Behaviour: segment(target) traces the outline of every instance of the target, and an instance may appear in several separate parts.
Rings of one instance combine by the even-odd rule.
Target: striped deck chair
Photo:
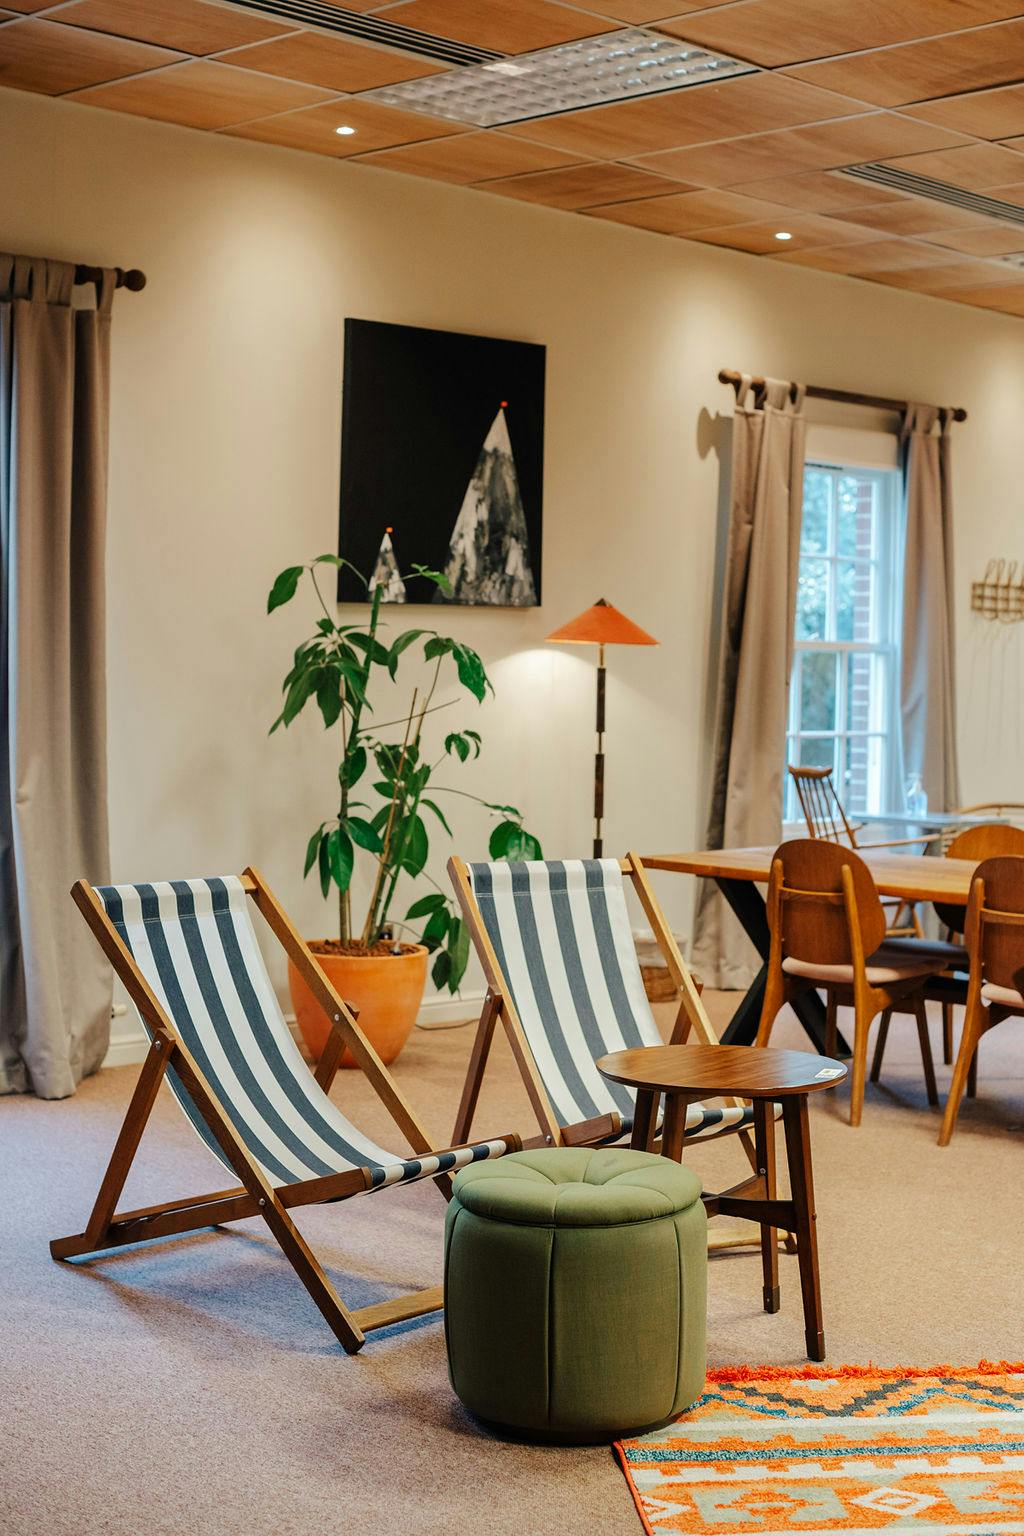
[[[445,1196],[451,1191],[448,1175],[471,1162],[499,1156],[522,1145],[515,1134],[437,1152],[394,1081],[259,875],[251,868],[238,877],[94,888],[79,881],[71,893],[141,1016],[151,1045],[85,1232],[50,1243],[53,1258],[68,1259],[258,1215],[263,1217],[317,1307],[348,1353],[360,1349],[367,1331],[438,1309],[443,1303],[441,1286],[352,1311],[346,1307],[288,1214],[291,1207],[337,1200],[422,1178],[436,1178]],[[239,1182],[217,1193],[116,1214],[114,1210],[163,1079],[206,1146]],[[250,917],[250,897],[333,1023],[315,1074],[306,1065],[289,1031],[265,968]],[[345,1047],[367,1075],[412,1150],[412,1155],[387,1151],[357,1129],[327,1095]]]
[[[636,854],[622,860],[467,864],[453,857],[447,866],[486,978],[487,992],[453,1137],[462,1140],[472,1124],[488,1055],[499,1018],[504,1026],[540,1127],[540,1145],[613,1145],[631,1133],[635,1107],[634,1090],[602,1078],[594,1063],[605,1053],[663,1043],[646,995],[626,903],[624,876],[629,876],[682,999],[670,1041],[718,1045],[698,992]],[[750,1133],[755,1130],[753,1109],[731,1098],[717,1105],[689,1104],[684,1135],[690,1142],[739,1133],[755,1175],[759,1164]],[[715,1237],[711,1246],[736,1247],[736,1237]],[[738,1242],[760,1243],[756,1235]]]

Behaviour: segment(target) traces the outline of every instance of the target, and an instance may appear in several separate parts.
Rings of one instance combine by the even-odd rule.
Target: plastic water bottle
[[[908,815],[914,818],[924,818],[927,814],[928,805],[927,794],[924,788],[920,774],[915,773],[908,776],[906,783],[905,796],[906,807]]]

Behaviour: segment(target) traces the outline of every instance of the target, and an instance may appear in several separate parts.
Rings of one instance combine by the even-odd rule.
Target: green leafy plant
[[[440,769],[465,764],[481,755],[482,737],[473,729],[450,730],[430,749],[434,713],[450,705],[433,703],[443,673],[453,668],[459,689],[481,704],[492,687],[479,655],[467,645],[426,628],[408,628],[388,643],[381,617],[382,592],[339,556],[324,554],[305,565],[287,567],[277,578],[268,597],[268,614],[292,601],[307,575],[320,610],[314,632],[295,650],[292,667],[283,682],[284,705],[270,732],[289,726],[313,699],[328,730],[339,729],[341,743],[337,813],[319,822],[306,847],[304,875],[316,868],[325,900],[335,887],[338,899],[338,930],[342,948],[358,953],[425,918],[419,941],[435,954],[431,973],[436,986],[456,992],[469,960],[469,935],[453,901],[426,869],[430,852],[428,821],[451,837],[453,832],[437,797],[458,796],[476,801],[494,821],[487,846],[492,859],[524,860],[542,857],[539,841],[524,828],[522,813],[513,806],[492,803],[435,779]],[[338,624],[327,604],[317,578],[319,568],[346,565],[368,589],[370,609],[367,624]],[[433,667],[424,690],[414,689],[408,706],[381,724],[375,723],[371,687],[378,679],[386,689],[397,684],[402,656],[415,646]],[[373,864],[371,895],[358,938],[353,927],[351,887],[357,859],[362,852]],[[401,876],[424,877],[436,888],[409,906],[402,922],[391,916]],[[416,565],[411,573],[450,591],[444,575]]]

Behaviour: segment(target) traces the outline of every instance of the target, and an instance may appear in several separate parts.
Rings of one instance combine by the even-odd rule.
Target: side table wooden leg
[[[688,1100],[685,1094],[672,1093],[666,1095],[665,1111],[662,1132],[661,1155],[677,1162],[681,1161],[686,1119]]]
[[[630,1143],[631,1149],[635,1150],[650,1151],[655,1137],[657,1118],[657,1111],[660,1094],[653,1090],[639,1089],[637,1093],[635,1114]]]
[[[809,1359],[816,1361],[824,1360],[825,1354],[821,1300],[808,1113],[807,1094],[799,1093],[782,1099],[791,1194],[794,1206],[807,1352]]]
[[[764,1180],[764,1198],[772,1202],[777,1198],[776,1179],[775,1127],[772,1102],[757,1099],[753,1104],[755,1149],[758,1175]],[[763,1279],[763,1304],[765,1312],[773,1314],[779,1311],[780,1297],[778,1262],[777,1229],[762,1224],[760,1229]]]

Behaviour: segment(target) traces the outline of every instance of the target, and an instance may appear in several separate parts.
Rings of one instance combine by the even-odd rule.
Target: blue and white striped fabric
[[[456,1152],[409,1158],[387,1152],[359,1131],[321,1089],[302,1058],[285,1021],[268,976],[249,915],[249,900],[239,878],[229,877],[96,888],[108,916],[246,1148],[272,1185],[278,1186],[368,1167],[375,1188],[456,1170],[469,1163],[505,1153],[504,1141],[485,1142]],[[172,1091],[204,1143],[226,1166],[230,1166],[172,1068],[167,1074]]]
[[[630,1131],[635,1113],[635,1091],[602,1078],[594,1060],[610,1052],[663,1043],[646,996],[627,910],[622,873],[617,860],[577,861],[469,864],[470,882],[489,937],[559,1124],[566,1127],[616,1111],[622,1118],[622,1135]],[[708,1107],[695,1103],[687,1107],[686,1134],[690,1139],[752,1124],[752,1110],[741,1107]]]

